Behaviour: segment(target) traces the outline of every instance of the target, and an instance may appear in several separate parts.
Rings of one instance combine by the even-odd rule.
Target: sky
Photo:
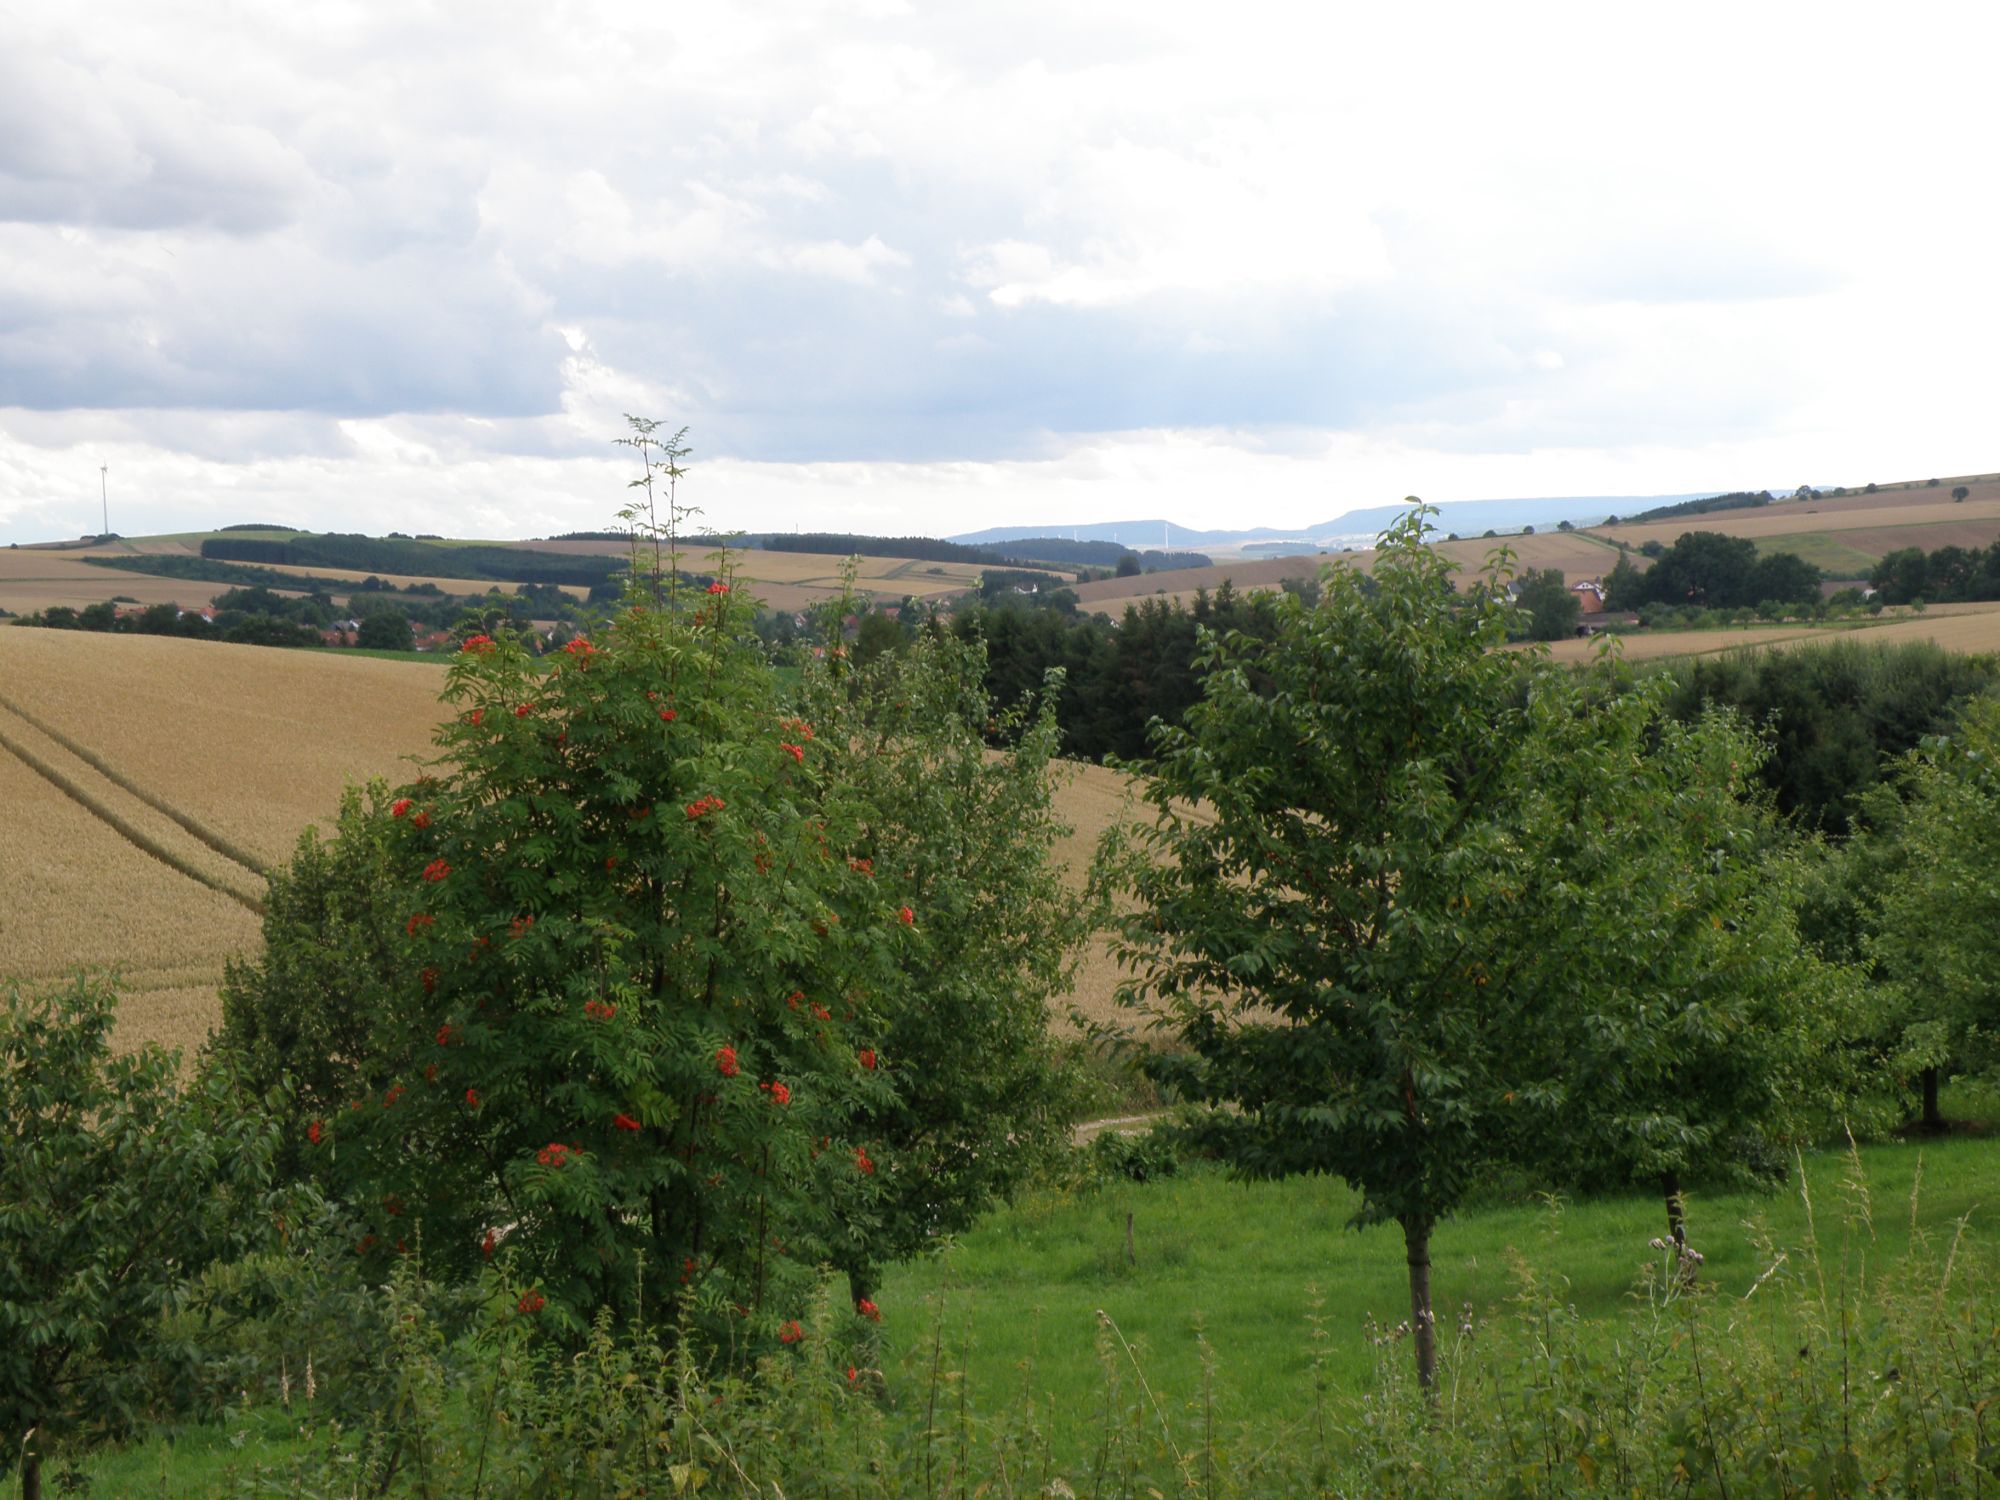
[[[2000,16],[1987,5],[1357,5],[760,0],[756,5],[182,0],[29,0],[0,9],[0,543],[97,532],[103,499],[123,535],[265,520],[313,528],[518,537],[610,525],[636,469],[618,439],[629,413],[690,429],[686,497],[715,528],[923,533],[1166,516],[1184,525],[1302,527],[1394,499],[1665,493],[1884,481],[2000,469],[1988,370],[1999,349],[1991,71]]]

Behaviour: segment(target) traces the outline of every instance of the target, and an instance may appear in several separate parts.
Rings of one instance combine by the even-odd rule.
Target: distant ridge
[[[1112,542],[1135,548],[1219,547],[1242,542],[1295,539],[1302,542],[1354,544],[1354,539],[1378,533],[1409,508],[1406,501],[1349,510],[1322,522],[1297,528],[1196,529],[1162,518],[1070,525],[999,527],[951,536],[950,541],[976,545],[1052,536]],[[1609,517],[1723,493],[1719,490],[1675,494],[1487,499],[1438,503],[1436,524],[1442,532],[1474,533],[1558,524],[1565,519],[1578,526],[1595,524]]]

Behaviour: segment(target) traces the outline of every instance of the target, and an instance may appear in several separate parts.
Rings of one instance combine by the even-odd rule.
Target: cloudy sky
[[[495,3],[26,0],[0,9],[0,542],[98,529],[100,465],[108,465],[112,527],[127,534],[259,519],[323,528],[517,535],[608,524],[630,472],[613,443],[630,411],[692,428],[691,496],[716,526],[929,532],[1168,515],[1188,525],[1302,525],[1400,497],[1634,494],[1915,477],[2000,468],[1989,365],[1999,356],[1991,6],[1713,6],[1066,3]]]

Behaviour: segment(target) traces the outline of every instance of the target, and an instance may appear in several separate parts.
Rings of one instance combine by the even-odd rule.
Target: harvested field
[[[977,588],[984,565],[914,559],[866,556],[858,558],[856,589],[889,599]],[[728,561],[760,597],[781,586],[807,587],[826,597],[839,592],[840,573],[850,559],[844,555],[731,548]],[[621,542],[512,542],[508,546],[578,555],[627,557],[627,546]],[[683,546],[680,563],[683,572],[712,572],[715,548],[696,541]]]
[[[1936,606],[1921,614],[1903,610],[1887,612],[1881,617],[1816,626],[1792,623],[1683,631],[1644,632],[1614,637],[1627,660],[1647,660],[1800,644],[1845,637],[1891,645],[1928,639],[1948,650],[1971,653],[2000,651],[2000,601]],[[1600,648],[1600,640],[1573,639],[1556,643],[1551,649],[1556,660],[1588,661]]]
[[[277,572],[319,580],[330,580],[337,584],[357,585],[372,577],[398,588],[429,585],[451,594],[478,594],[495,587],[504,593],[515,591],[519,586],[516,582],[435,575],[404,575],[305,565],[275,564],[250,564]],[[572,598],[583,601],[590,591],[586,585],[557,585]],[[211,586],[219,591],[232,585],[220,584]],[[337,594],[342,591],[336,587],[329,591]]]
[[[331,595],[344,596],[347,587],[374,577],[397,588],[430,585],[448,593],[465,594],[483,593],[490,585],[508,593],[519,585],[510,582],[435,575],[404,575],[307,565],[258,563],[242,564],[300,578],[299,594],[322,588]],[[198,549],[182,546],[144,546],[78,549],[62,553],[44,554],[71,562],[83,576],[100,582],[95,598],[107,598],[113,593],[139,594],[116,580],[132,580],[145,585],[164,583],[178,587],[184,595],[194,594],[193,603],[206,603],[215,595],[237,586],[226,582],[160,578],[114,569],[92,567],[80,561],[87,556],[105,556],[117,551],[135,557],[194,554]],[[578,600],[587,596],[587,586],[563,585],[565,591]]]
[[[1585,531],[1561,532],[1552,530],[1531,536],[1508,536],[1493,538],[1471,538],[1436,544],[1438,550],[1460,564],[1461,587],[1482,569],[1491,551],[1503,546],[1514,552],[1513,570],[1517,574],[1533,569],[1556,568],[1563,572],[1568,583],[1603,577],[1618,563],[1619,549]],[[1635,564],[1645,567],[1647,559],[1635,559]]]
[[[1988,480],[1968,485],[1969,498],[1961,503],[1949,499],[1949,484],[1939,489],[1805,501],[1783,501],[1766,507],[1676,518],[1637,525],[1630,524],[1593,528],[1595,534],[1623,540],[1636,547],[1651,539],[1669,546],[1682,534],[1692,531],[1709,531],[1761,540],[1791,534],[1864,532],[2000,521],[2000,482]],[[1893,545],[1942,545],[1898,542]]]
[[[58,606],[80,608],[121,595],[143,604],[172,603],[197,609],[228,586],[185,579],[171,579],[90,566],[77,560],[81,553],[22,548],[0,549],[0,607],[20,615]]]
[[[1923,615],[1906,618],[1875,628],[1865,638],[1891,645],[1920,640],[1931,641],[1947,650],[1968,653],[2000,652],[2000,602],[1981,605],[1935,607]]]
[[[1081,607],[1100,613],[1121,614],[1125,608],[1152,596],[1188,605],[1200,589],[1213,593],[1226,579],[1237,592],[1275,589],[1285,580],[1315,578],[1323,565],[1350,566],[1366,572],[1373,566],[1372,550],[1219,563],[1203,568],[1169,570],[1129,578],[1104,580],[1076,587]],[[1605,576],[1618,561],[1619,551],[1608,542],[1582,531],[1436,542],[1433,546],[1459,566],[1456,582],[1463,590],[1477,580],[1493,550],[1503,546],[1513,550],[1513,573],[1553,567],[1562,571],[1569,582]],[[1643,568],[1649,561],[1635,556],[1634,564]]]
[[[1747,647],[1754,648],[1851,633],[1860,627],[1815,627],[1808,625],[1765,625],[1681,631],[1650,631],[1612,637],[1613,647],[1628,660],[1639,661],[1671,657],[1704,655]],[[1589,661],[1604,647],[1604,637],[1592,639],[1577,638],[1556,642],[1551,647],[1552,658],[1563,661]]]

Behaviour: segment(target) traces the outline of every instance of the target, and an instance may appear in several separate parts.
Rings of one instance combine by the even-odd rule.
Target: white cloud
[[[15,8],[0,25],[0,534],[31,535],[109,452],[166,517],[209,497],[299,506],[301,523],[342,525],[359,488],[427,514],[533,518],[589,507],[600,454],[627,409],[690,423],[726,503],[829,523],[944,530],[949,506],[1053,521],[1131,502],[1292,513],[1297,522],[1389,492],[1660,491],[1815,475],[1985,468],[1984,353],[2000,335],[1988,267],[1996,211],[1981,198],[1993,16],[1964,8],[1898,12],[1861,29],[1822,9],[1691,4],[1670,19],[1578,3],[1430,8],[1025,0],[946,7],[783,0],[681,13],[615,0],[574,9],[507,0],[479,15],[379,3],[297,8],[107,0],[84,11]],[[806,513],[835,494],[851,518]]]

